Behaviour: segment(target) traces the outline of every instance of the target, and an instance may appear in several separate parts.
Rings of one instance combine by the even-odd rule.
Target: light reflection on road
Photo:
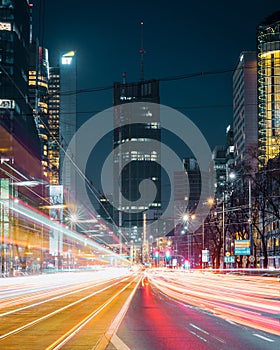
[[[242,276],[219,274],[214,274],[210,272],[161,271],[151,270],[148,275],[150,283],[157,287],[163,293],[182,302],[201,308],[210,312],[229,321],[244,325],[273,334],[280,336],[280,297],[279,290],[280,284],[278,279],[274,277]]]

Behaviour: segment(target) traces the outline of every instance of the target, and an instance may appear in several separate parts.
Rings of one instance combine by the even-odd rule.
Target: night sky
[[[51,66],[57,65],[59,52],[63,50],[76,50],[78,63],[78,89],[88,89],[112,85],[114,81],[121,81],[123,72],[127,72],[127,82],[136,81],[140,79],[140,64],[141,30],[140,21],[144,20],[145,78],[162,78],[206,72],[212,74],[200,75],[180,80],[162,81],[160,85],[161,103],[177,109],[185,114],[199,127],[213,150],[215,145],[225,143],[225,129],[232,121],[232,70],[236,66],[241,52],[256,50],[256,25],[279,8],[279,2],[275,0],[235,1],[165,1],[124,1],[106,0],[94,1],[90,0],[76,1],[41,0],[41,22],[43,29],[41,33],[41,44],[49,50]],[[78,125],[97,112],[112,106],[112,89],[101,92],[92,92],[78,94]],[[34,0],[34,24],[37,25],[40,0]]]

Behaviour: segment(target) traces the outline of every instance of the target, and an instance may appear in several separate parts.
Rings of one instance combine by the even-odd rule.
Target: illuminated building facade
[[[36,128],[32,113],[32,109],[28,102],[28,61],[29,57],[28,53],[30,32],[30,11],[28,1],[24,0],[8,0],[0,2],[0,50],[1,54],[0,67],[0,125],[8,131],[11,136],[9,141],[11,144],[5,147],[3,143],[5,139],[1,137],[1,144],[0,146],[2,153],[13,153],[13,147],[12,143],[14,138],[24,145],[26,150],[32,153],[38,158],[40,158],[40,146]],[[28,134],[28,138],[23,136]]]
[[[21,221],[18,216],[13,215],[12,207],[13,203],[11,195],[17,199],[37,207],[40,203],[42,197],[38,197],[38,193],[42,194],[42,186],[37,186],[31,189],[32,183],[31,179],[42,179],[42,172],[40,143],[33,114],[32,106],[28,99],[29,91],[28,80],[30,37],[30,8],[27,0],[1,0],[0,5],[0,214],[1,250],[0,259],[1,273],[3,277],[12,275],[14,264],[13,258],[17,255],[17,260],[21,265],[23,272],[26,267],[26,255],[28,244],[31,240],[31,232],[28,228],[28,223]]]
[[[69,200],[71,196],[75,202],[76,198],[76,173],[70,162],[67,163],[64,173],[64,179],[61,178],[65,154],[72,138],[77,131],[76,114],[77,103],[76,99],[77,81],[77,72],[76,55],[75,51],[70,51],[61,55],[59,67],[60,71],[60,115],[59,128],[60,152],[60,182],[63,181],[64,189],[68,194],[67,196]],[[73,143],[72,154],[68,155],[72,158],[75,153],[75,146]]]
[[[253,153],[251,152],[257,151],[258,135],[257,108],[257,61],[256,52],[242,52],[239,58],[239,61],[233,75],[233,121],[234,143],[234,148],[235,166],[239,167],[246,165],[251,166],[252,169],[256,166],[252,162],[256,163],[257,158],[252,159],[249,155]]]
[[[49,141],[48,118],[48,92],[49,70],[48,50],[40,46],[35,42],[30,45],[30,61],[28,81],[29,87],[29,98],[30,102],[33,107],[33,112],[41,146],[41,154],[43,169],[43,174],[45,177],[49,177],[48,143]]]
[[[123,227],[123,231],[129,240],[139,240],[142,233],[143,219],[143,213],[150,210],[161,211],[161,179],[160,156],[160,147],[148,146],[152,139],[160,143],[161,139],[161,134],[159,104],[160,99],[159,94],[159,80],[143,80],[138,82],[130,83],[123,82],[114,84],[114,180],[114,195],[115,205],[118,209],[114,216],[115,221],[119,227]],[[132,203],[139,200],[140,195],[139,190],[139,184],[143,179],[148,179],[152,180],[157,189],[156,197],[152,203],[142,203],[138,204]],[[123,196],[129,203],[124,204],[119,196],[119,189]],[[144,122],[138,123],[132,122],[139,118],[146,118]],[[121,174],[121,184],[119,187],[118,174]],[[139,105],[133,102],[141,102]]]
[[[261,166],[267,164],[268,160],[277,157],[280,151],[280,11],[277,11],[268,17],[258,25],[257,32],[257,36],[258,70],[258,107],[259,159]]]
[[[60,123],[60,71],[59,67],[50,67],[49,88],[49,96],[48,101],[49,115],[48,122],[49,136],[48,151],[49,173],[49,180],[51,185],[59,185],[59,177],[60,155],[59,141]]]

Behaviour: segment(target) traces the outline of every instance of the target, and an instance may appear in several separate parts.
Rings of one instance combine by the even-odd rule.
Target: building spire
[[[143,41],[144,40],[143,36],[144,28],[144,21],[142,21],[140,22],[141,30],[141,47],[139,51],[140,53],[140,80],[143,81],[144,79],[144,55],[145,53]]]

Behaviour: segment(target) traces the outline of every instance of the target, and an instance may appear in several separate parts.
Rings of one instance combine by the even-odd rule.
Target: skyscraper
[[[233,123],[235,162],[237,167],[244,166],[253,168],[256,166],[257,158],[257,154],[253,157],[253,153],[257,151],[258,136],[257,109],[257,65],[256,52],[243,52],[240,54],[239,61],[233,75]]]
[[[258,123],[259,145],[259,160],[262,166],[267,164],[268,160],[277,157],[280,151],[280,10],[265,18],[258,26],[257,31],[257,36],[258,70],[257,74],[258,78]]]
[[[161,183],[160,150],[161,132],[159,106],[159,80],[142,80],[142,81],[130,83],[114,83],[114,180],[114,195],[115,207],[119,208],[114,217],[115,221],[119,227],[124,227],[128,239],[139,239],[142,230],[143,222],[143,213],[148,210],[153,210],[157,211],[161,209]],[[140,198],[139,185],[145,179],[152,180],[157,189],[156,199],[152,202],[135,204]],[[130,203],[124,203],[119,194],[119,190],[123,196]],[[157,146],[152,145],[152,140],[158,142]]]
[[[65,154],[72,138],[77,130],[76,116],[77,100],[76,102],[77,79],[77,73],[76,54],[74,50],[61,54],[59,67],[60,71],[60,120],[59,124],[60,146],[60,178],[62,175],[63,163],[65,156]],[[60,180],[64,184],[64,189],[67,193],[68,200],[72,197],[75,202],[76,196],[76,175],[75,168],[68,161],[64,173],[64,178]],[[72,144],[73,147],[71,152],[66,155],[72,159],[75,163],[74,154],[75,156],[75,145]]]
[[[0,76],[1,83],[0,86],[0,124],[10,135],[7,146],[3,144],[5,137],[1,138],[1,149],[6,149],[8,153],[13,153],[14,139],[25,146],[23,147],[40,160],[40,145],[31,106],[28,102],[28,69],[30,25],[30,13],[28,1],[24,0],[7,0],[0,3],[0,45],[1,53]],[[28,166],[28,164],[23,164],[23,167]]]
[[[60,71],[59,67],[50,67],[49,86],[48,102],[49,116],[48,123],[49,135],[48,150],[49,174],[49,180],[51,185],[58,185],[60,176],[59,174],[60,164],[60,150],[59,143],[60,121]]]
[[[44,171],[44,176],[49,177],[48,143],[49,141],[48,118],[48,96],[49,69],[48,50],[38,45],[38,42],[33,42],[30,46],[30,50],[29,73],[28,77],[29,91],[29,99],[33,109],[33,113],[40,141],[42,164]]]

